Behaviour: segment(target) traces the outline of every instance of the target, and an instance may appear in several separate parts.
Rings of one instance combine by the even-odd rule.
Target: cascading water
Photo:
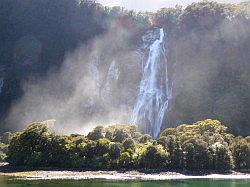
[[[2,88],[4,84],[4,79],[2,78],[0,78],[0,94],[2,92]]]
[[[164,36],[165,38],[164,30],[161,28],[157,34],[158,38],[150,45],[146,44],[149,42],[144,39],[144,45],[147,49],[149,46],[149,54],[146,63],[143,63],[143,72],[142,79],[140,84],[140,88],[136,103],[134,107],[132,121],[133,124],[137,124],[140,131],[150,134],[154,137],[157,137],[161,129],[164,117],[169,107],[169,102],[172,96],[172,87],[168,77],[166,52],[165,49]],[[155,33],[153,33],[153,34],[155,38]]]

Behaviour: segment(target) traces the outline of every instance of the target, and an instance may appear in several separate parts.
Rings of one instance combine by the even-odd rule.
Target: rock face
[[[150,31],[143,37],[143,47],[146,52],[147,60],[143,60],[142,65],[143,69],[143,73],[140,85],[136,103],[134,107],[133,114],[132,123],[138,125],[140,131],[144,133],[150,134],[154,137],[157,137],[160,131],[165,115],[168,110],[170,101],[172,97],[172,85],[169,80],[166,54],[165,47],[165,34],[163,28]]]

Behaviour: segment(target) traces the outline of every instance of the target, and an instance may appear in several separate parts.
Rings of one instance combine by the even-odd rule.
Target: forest
[[[174,127],[185,122],[191,124],[195,121],[208,118],[217,119],[228,125],[231,133],[244,136],[249,135],[250,127],[250,72],[250,37],[249,2],[237,4],[224,4],[207,1],[192,4],[186,7],[164,8],[155,13],[138,13],[118,7],[108,8],[90,0],[1,0],[0,5],[0,80],[3,80],[0,86],[0,125],[1,133],[9,131],[22,130],[16,127],[16,123],[7,119],[16,117],[9,116],[10,111],[22,98],[25,92],[23,83],[30,79],[34,81],[45,79],[50,73],[59,71],[67,54],[75,50],[80,46],[86,45],[97,37],[109,32],[111,28],[115,30],[121,27],[128,31],[127,41],[122,50],[133,50],[137,48],[143,34],[150,28],[161,27],[168,32],[168,61],[170,65],[171,79],[177,87],[171,109],[164,123],[162,130],[167,127]],[[129,77],[130,73],[125,73],[120,82],[120,88],[123,88],[119,97],[125,95],[127,87],[125,85],[124,77]],[[73,111],[81,111],[81,108],[77,108]],[[122,64],[127,66],[126,61]]]
[[[0,146],[0,161],[6,161],[12,166],[45,167],[88,169],[161,169],[214,170],[218,171],[250,169],[250,52],[250,3],[226,4],[207,1],[192,4],[186,7],[164,8],[155,13],[129,11],[119,7],[107,8],[91,0],[0,0],[0,135],[2,135]],[[149,135],[138,132],[136,126],[128,125],[96,126],[87,136],[77,133],[69,135],[59,135],[51,129],[48,121],[34,122],[27,126],[19,121],[10,111],[23,97],[26,91],[23,85],[26,81],[33,81],[44,80],[49,75],[60,71],[66,56],[83,46],[87,47],[95,39],[113,31],[119,32],[121,28],[126,31],[126,43],[115,46],[115,50],[111,50],[110,44],[114,41],[106,41],[102,54],[109,54],[103,58],[103,62],[109,62],[112,55],[129,51],[136,51],[142,42],[141,37],[150,29],[163,27],[167,34],[167,60],[169,64],[170,79],[174,85],[174,99],[171,103],[171,107],[162,127],[159,137],[153,138]],[[111,98],[115,101],[127,101],[127,90],[136,90],[128,85],[138,85],[138,79],[127,81],[127,77],[139,76],[138,70],[124,71],[118,81],[119,91],[117,98]],[[77,112],[81,117],[95,115],[92,111],[102,111],[101,107],[92,108],[87,112],[80,104],[75,108],[70,109],[70,116]],[[129,66],[127,59],[119,60],[123,67]],[[41,115],[46,120],[54,116],[46,115]],[[36,112],[36,105],[29,108]],[[18,115],[24,115],[24,111],[18,111]],[[65,95],[72,91],[67,89]],[[88,56],[86,51],[82,56]],[[11,122],[10,117],[16,120]],[[54,95],[58,94],[55,89]],[[134,103],[133,97],[130,102]],[[22,131],[23,126],[27,127]]]
[[[43,167],[51,167],[90,170],[102,169],[103,170],[109,169],[113,170],[126,169],[144,169],[167,170],[185,169],[188,170],[201,170],[228,171],[232,169],[240,170],[250,168],[250,136],[245,137],[236,136],[227,132],[227,127],[217,120],[208,119],[196,122],[192,125],[184,124],[174,128],[166,128],[157,139],[153,139],[150,135],[144,134],[144,135],[137,131],[135,126],[125,125],[117,125],[106,127],[100,126],[96,127],[86,136],[78,134],[67,135],[57,135],[50,130],[51,126],[51,121],[35,122],[31,124],[23,131],[14,133],[10,133],[5,136],[1,145],[2,155],[2,159],[6,159],[12,166],[23,166],[36,168]]]

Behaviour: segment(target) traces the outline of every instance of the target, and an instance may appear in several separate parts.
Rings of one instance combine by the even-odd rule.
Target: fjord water
[[[148,40],[146,39],[143,40],[145,48],[149,48],[149,52],[147,60],[145,63],[143,61],[143,73],[136,104],[135,103],[133,114],[132,124],[137,124],[139,128],[143,133],[150,134],[154,137],[157,137],[160,131],[163,122],[164,116],[169,106],[169,101],[172,95],[171,86],[168,75],[167,61],[165,47],[165,33],[162,27],[159,32],[155,32],[149,33]],[[146,44],[152,42],[151,40],[151,38],[156,38],[150,46]]]
[[[116,182],[118,181],[110,182],[100,181],[96,180],[80,181],[63,181],[57,180],[53,181],[38,181],[16,180],[12,180],[0,178],[0,187],[27,187],[25,186],[32,187],[249,187],[250,185],[250,180],[183,180],[163,181],[159,181],[137,182]]]

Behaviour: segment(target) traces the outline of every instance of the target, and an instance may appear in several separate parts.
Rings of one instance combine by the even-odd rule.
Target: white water
[[[2,88],[4,84],[4,79],[2,78],[0,78],[0,94],[2,92]]]
[[[113,60],[109,68],[108,72],[108,76],[109,78],[114,80],[118,80],[119,76],[120,73],[115,60]]]
[[[143,66],[143,74],[142,79],[140,84],[140,88],[136,103],[133,112],[132,123],[138,125],[139,129],[144,133],[150,134],[154,137],[157,137],[161,129],[165,115],[169,107],[169,102],[172,96],[172,87],[168,78],[167,63],[166,52],[164,46],[165,45],[164,40],[165,35],[163,29],[160,29],[160,33],[158,38],[149,46],[149,53],[147,61]]]

